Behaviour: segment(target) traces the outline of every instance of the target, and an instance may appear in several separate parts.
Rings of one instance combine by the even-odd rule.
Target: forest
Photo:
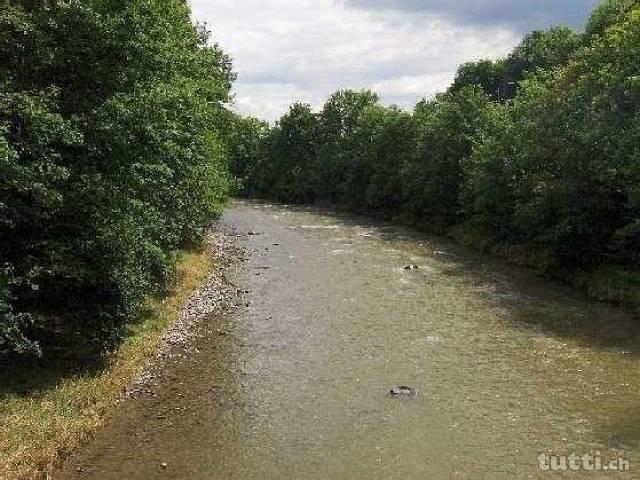
[[[640,304],[640,80],[640,6],[635,0],[607,0],[594,10],[583,33],[561,26],[530,33],[505,59],[470,62],[460,66],[454,81],[447,91],[418,103],[412,112],[382,105],[374,92],[363,90],[341,90],[332,95],[318,113],[305,103],[295,103],[273,127],[250,117],[240,121],[230,153],[231,168],[239,194],[287,202],[328,204],[404,222],[430,232],[448,236],[479,251],[491,253],[576,285],[595,298],[637,308]]]
[[[145,1],[139,0],[79,1],[1,0],[0,5],[0,243],[0,359],[88,355],[113,349],[122,338],[124,325],[135,316],[147,296],[163,292],[173,282],[177,251],[200,244],[213,218],[220,212],[228,190],[227,146],[234,119],[227,106],[234,77],[229,57],[217,46],[210,44],[206,27],[192,25],[189,6],[182,0]]]

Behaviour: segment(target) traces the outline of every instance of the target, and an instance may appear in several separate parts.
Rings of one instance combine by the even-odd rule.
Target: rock
[[[411,264],[413,265],[408,265],[403,268],[406,270],[415,270],[419,269],[419,266],[415,265]]]
[[[160,467],[162,470],[166,470],[168,466],[167,463],[163,463],[165,462],[161,463]]]
[[[389,394],[394,397],[404,397],[415,396],[417,392],[413,387],[402,385],[404,386],[395,386],[390,389]]]
[[[248,233],[248,235],[253,236],[255,236],[259,234],[256,231],[252,230],[251,229]]]

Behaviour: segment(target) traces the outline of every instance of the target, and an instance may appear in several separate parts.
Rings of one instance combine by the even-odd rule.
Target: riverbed
[[[441,239],[370,219],[318,209],[237,201],[228,210],[221,221],[243,245],[246,259],[233,274],[233,283],[243,294],[243,306],[228,314],[214,316],[199,324],[200,334],[187,355],[178,352],[157,381],[151,382],[143,395],[123,403],[108,424],[55,478],[138,479],[417,479],[640,478],[640,337],[637,319],[619,309],[588,300],[578,292],[524,270],[468,252]],[[574,453],[627,462],[631,471],[547,472],[540,460],[543,455],[568,456]],[[407,385],[415,395],[389,395],[390,388]]]

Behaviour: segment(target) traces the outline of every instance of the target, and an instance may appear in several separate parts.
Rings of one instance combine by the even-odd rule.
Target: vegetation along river
[[[246,260],[233,275],[233,282],[246,293],[242,308],[211,319],[201,326],[204,337],[197,340],[197,352],[168,367],[162,381],[150,387],[150,393],[124,403],[116,415],[85,450],[72,459],[58,478],[137,479],[395,479],[640,478],[640,370],[638,332],[630,316],[615,308],[589,301],[573,291],[528,272],[469,254],[447,243],[395,226],[321,210],[236,201],[222,219],[246,247]],[[565,455],[599,453],[605,460],[621,457],[630,464],[630,472],[591,471],[550,473],[539,468],[541,454]],[[412,386],[415,395],[389,395],[392,386]]]

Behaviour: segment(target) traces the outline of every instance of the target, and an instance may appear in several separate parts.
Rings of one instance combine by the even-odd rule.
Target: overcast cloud
[[[242,113],[273,121],[294,101],[302,101],[319,108],[330,93],[342,88],[369,88],[377,92],[385,103],[411,108],[419,99],[447,89],[460,63],[481,58],[497,58],[509,52],[526,31],[558,23],[582,25],[596,0],[317,0],[191,0],[194,18],[208,23],[214,34],[214,38],[233,58],[238,80],[235,86],[236,108]]]

